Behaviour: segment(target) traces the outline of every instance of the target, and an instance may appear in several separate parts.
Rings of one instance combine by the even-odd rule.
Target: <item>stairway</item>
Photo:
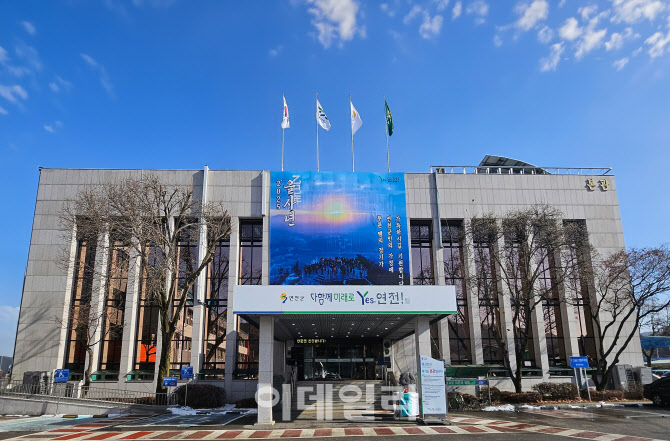
[[[389,408],[388,392],[383,396],[382,387],[384,383],[379,381],[349,380],[338,380],[334,381],[301,381],[296,384],[296,390],[293,395],[292,406],[292,420],[372,421],[393,418],[392,408],[388,410],[382,408],[384,404]]]

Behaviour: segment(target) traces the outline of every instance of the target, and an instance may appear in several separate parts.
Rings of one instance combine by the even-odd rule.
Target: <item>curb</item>
[[[649,402],[633,402],[617,403],[605,402],[604,406],[599,402],[590,402],[592,403],[574,404],[559,404],[538,406],[530,407],[532,409],[534,408],[538,408],[542,410],[573,410],[593,408],[621,407],[625,407],[629,408],[634,407],[653,407],[653,404]],[[522,411],[528,409],[529,407],[520,406],[515,406],[515,411]]]

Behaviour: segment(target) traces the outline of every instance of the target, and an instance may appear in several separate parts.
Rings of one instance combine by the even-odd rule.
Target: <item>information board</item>
[[[162,383],[163,387],[176,387],[177,385],[177,377],[163,377],[163,381]]]
[[[194,377],[193,371],[193,367],[191,366],[183,366],[180,373],[181,375],[181,379],[193,379]]]
[[[54,383],[67,383],[69,379],[69,369],[57,369],[54,376]]]
[[[571,356],[570,359],[570,367],[575,368],[588,368],[589,366],[588,357],[585,356],[581,357]]]
[[[427,415],[438,415],[445,416],[447,412],[444,363],[442,360],[437,360],[424,355],[420,355],[421,395],[421,400],[424,417]]]

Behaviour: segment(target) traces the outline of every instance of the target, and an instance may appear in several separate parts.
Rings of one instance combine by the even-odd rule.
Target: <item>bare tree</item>
[[[567,252],[574,242],[573,236],[577,233],[574,226],[562,222],[561,213],[552,206],[534,206],[528,209],[510,212],[500,219],[490,215],[472,218],[468,233],[474,244],[475,274],[470,276],[468,282],[472,290],[478,294],[480,309],[484,314],[482,321],[491,325],[488,332],[494,336],[501,355],[501,360],[517,391],[521,393],[524,362],[531,352],[532,336],[532,318],[537,308],[542,308],[543,302],[548,301],[554,305],[563,300],[559,294],[559,288],[575,269],[577,264],[571,253]],[[511,308],[511,332],[513,336],[512,352],[507,344],[507,326],[499,305],[509,304]]]
[[[140,287],[145,297],[159,310],[160,337],[161,345],[158,363],[157,393],[163,393],[167,390],[162,385],[162,378],[169,375],[174,335],[183,333],[180,322],[186,307],[193,304],[195,283],[214,257],[217,243],[230,234],[230,218],[221,204],[204,204],[194,195],[191,187],[179,187],[164,185],[156,175],[145,175],[138,179],[125,179],[112,183],[85,189],[72,201],[66,204],[61,217],[68,230],[98,236],[112,232],[128,239],[130,254],[140,261]],[[200,234],[203,229],[206,233],[205,247],[199,252]]]
[[[639,335],[640,325],[656,314],[667,309],[670,305],[670,249],[665,245],[655,248],[632,249],[628,252],[622,250],[601,258],[593,252],[591,258],[593,264],[591,270],[587,266],[582,268],[586,277],[593,281],[591,305],[590,309],[598,351],[597,369],[592,378],[598,390],[604,390],[611,380],[614,367],[619,363],[620,357],[632,339]]]

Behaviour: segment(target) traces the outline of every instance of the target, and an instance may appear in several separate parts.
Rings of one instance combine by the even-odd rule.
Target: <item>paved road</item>
[[[532,410],[521,412],[472,412],[451,414],[453,426],[420,426],[379,421],[372,423],[299,422],[293,423],[278,423],[270,428],[261,428],[251,425],[249,417],[232,420],[234,415],[203,415],[181,416],[165,415],[139,419],[132,417],[67,420],[50,418],[34,418],[4,421],[0,420],[0,439],[21,437],[26,440],[76,440],[177,440],[265,438],[320,438],[334,440],[351,441],[352,437],[360,439],[389,439],[408,440],[417,436],[427,436],[435,440],[451,439],[458,434],[468,440],[485,440],[520,441],[576,439],[603,441],[631,441],[670,440],[670,409],[644,408],[622,408],[576,409],[554,411]]]

